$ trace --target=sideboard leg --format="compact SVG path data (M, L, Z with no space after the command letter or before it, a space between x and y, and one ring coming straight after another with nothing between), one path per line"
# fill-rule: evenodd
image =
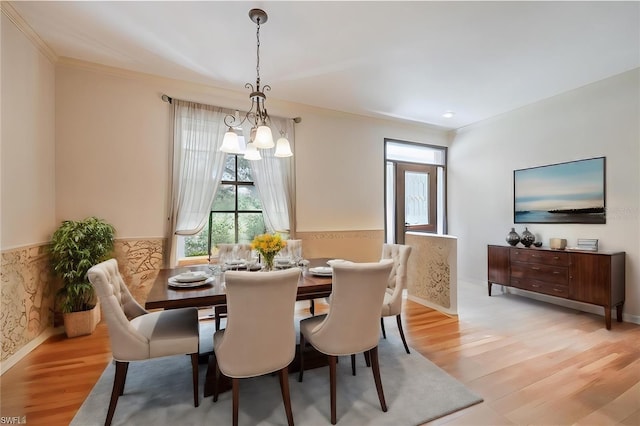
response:
M606 306L604 307L605 311L605 319L606 329L609 330L611 329L611 306Z
M492 286L492 282L489 281L488 284L488 294L489 298L491 296Z
M622 322L622 315L624 302L616 306L616 312L617 322Z

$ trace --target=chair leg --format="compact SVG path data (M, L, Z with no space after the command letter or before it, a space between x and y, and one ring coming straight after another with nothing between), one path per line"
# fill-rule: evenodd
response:
M232 378L233 408L233 426L238 426L239 402L239 378Z
M107 415L105 422L105 426L111 425L112 420L115 410L119 396L123 393L124 385L128 368L128 362L124 362L116 361L115 366L115 375L110 402Z
M384 317L381 317L380 320L381 328L384 340L385 338L386 340L386 333L384 325Z
M406 341L402 325L401 316L399 313L396 317L397 321L398 329L407 354L410 354L410 351Z
M356 376L355 356L355 354L352 354L351 357L352 376Z
M213 371L213 402L217 402L219 394L220 371L218 366L216 357L214 353L209 360L209 364L208 371Z
M304 333L300 333L299 354L299 369L298 382L302 382L303 380L304 364L304 360L305 338L303 334Z
M370 356L368 351L365 351L364 354L364 356L366 364L367 367L371 367L371 361Z
M289 426L293 426L294 424L291 404L290 393L288 378L288 365L279 371L280 384L282 396L288 423Z
M372 370L381 407L383 412L387 412L387 408L383 391L381 379L380 375L378 355L378 348L377 346L369 351L371 358L372 366Z
M310 307L309 309L312 316L314 316L315 308L315 306L314 299L310 299Z
M124 370L124 373L122 378L122 382L120 386L119 393L120 397L121 396L123 395L125 386L129 363L128 362L123 366Z
M330 378L330 389L331 411L331 424L335 425L337 421L336 410L336 372L337 356L329 356Z
M194 403L194 407L199 407L198 384L198 379L199 371L198 373L199 363L199 353L191 353L192 373L193 389Z

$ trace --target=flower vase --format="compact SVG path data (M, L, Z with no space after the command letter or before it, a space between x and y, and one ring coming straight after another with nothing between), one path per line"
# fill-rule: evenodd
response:
M267 254L263 254L263 266L262 271L266 271L266 272L274 270L274 261L275 253L269 253Z

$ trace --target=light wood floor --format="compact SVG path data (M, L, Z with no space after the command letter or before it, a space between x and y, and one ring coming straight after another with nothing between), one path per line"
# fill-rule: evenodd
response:
M460 282L459 294L459 317L449 317L410 301L404 301L404 322L409 344L418 352L438 365L484 398L485 402L434 421L430 424L463 425L640 425L640 325L613 322L612 330L606 331L602 317L583 313L523 297L502 293L497 286L491 299L486 294L486 286ZM49 339L2 376L0 416L26 416L27 425L64 425L68 424L109 361L110 355L106 325L101 323L94 335L70 339L60 336ZM300 309L307 307L307 303L300 303Z

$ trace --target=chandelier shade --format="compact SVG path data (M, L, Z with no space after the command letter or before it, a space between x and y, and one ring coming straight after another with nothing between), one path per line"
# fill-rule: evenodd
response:
M223 142L219 150L226 153L238 154L242 153L241 152L238 134L230 127L229 127L223 138Z
M250 142L251 143L248 143L244 154L244 158L247 160L255 161L256 160L261 160L262 158L257 148L256 148L254 143Z
M293 156L290 145L289 141L283 136L283 137L279 138L277 142L276 143L276 147L274 155L276 157L289 157Z
M256 148L264 149L268 149L274 147L272 132L270 128L266 125L262 125L257 128L256 133L254 144L255 144Z

